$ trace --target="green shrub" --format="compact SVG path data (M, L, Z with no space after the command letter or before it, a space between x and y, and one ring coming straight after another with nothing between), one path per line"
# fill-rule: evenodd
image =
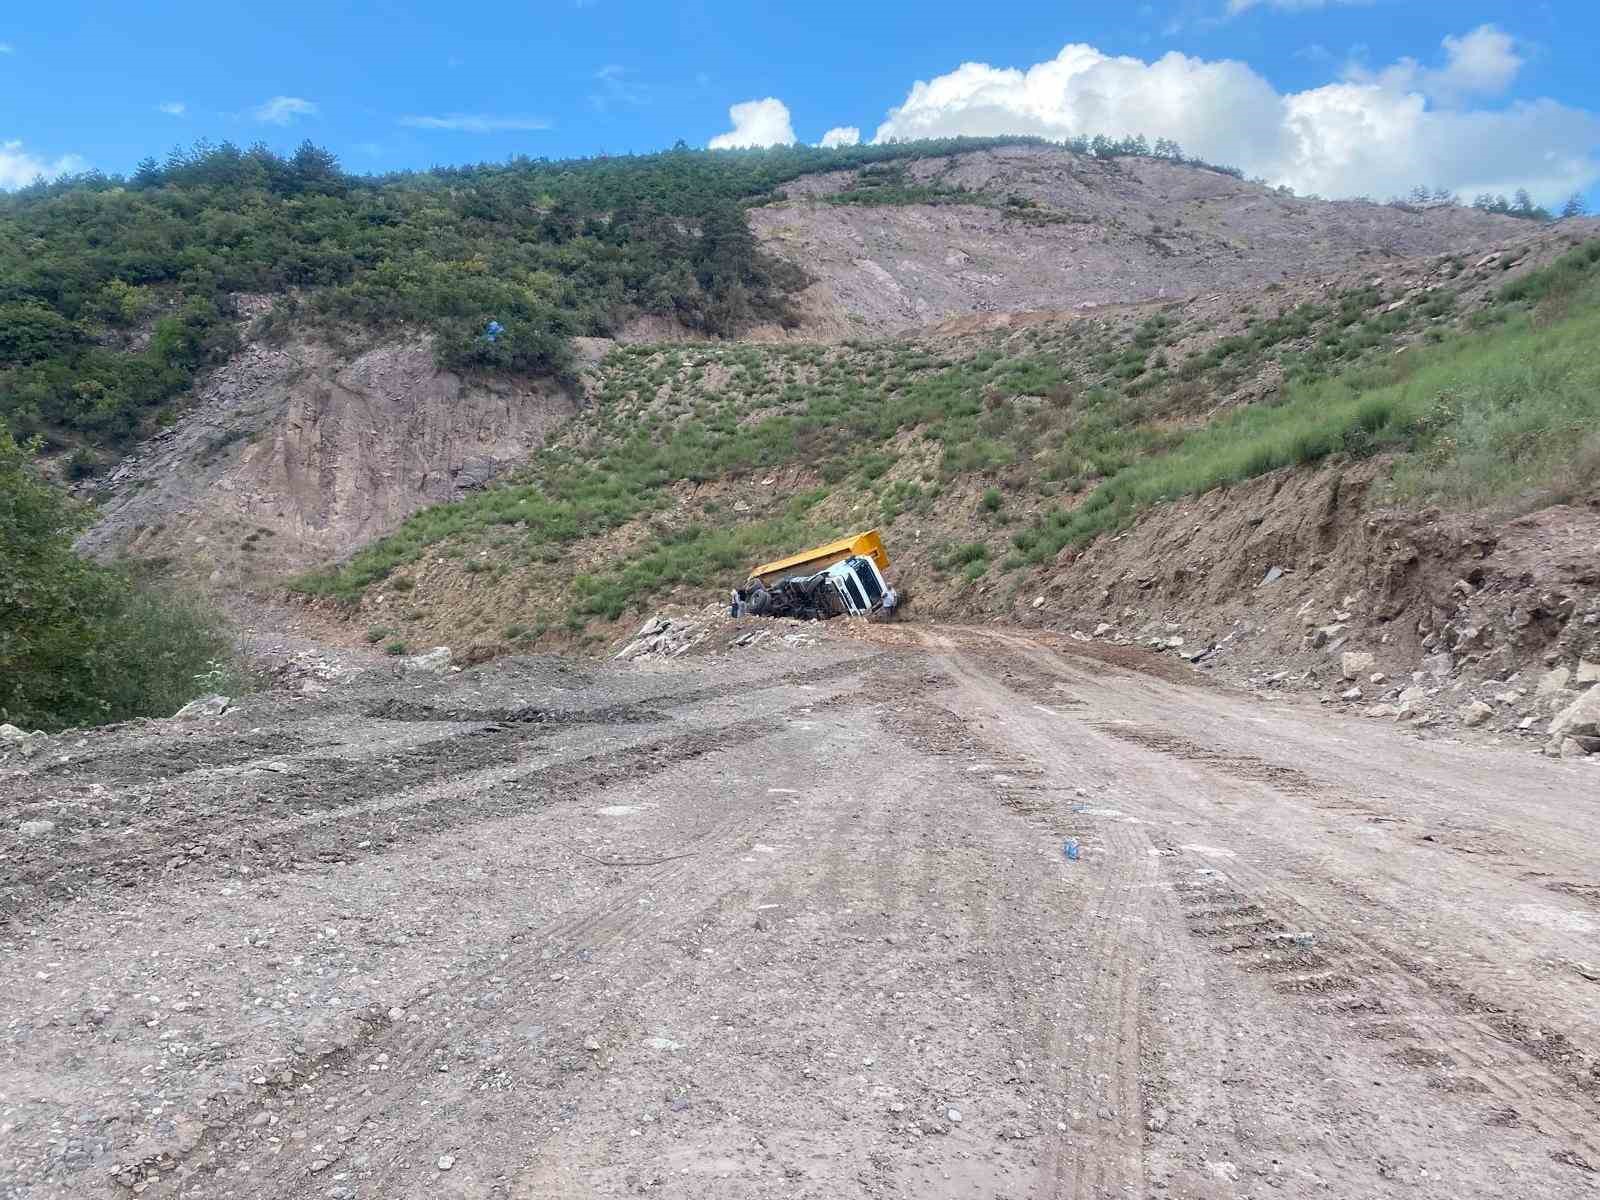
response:
M397 640L389 642L385 647L384 650L387 655L397 657L407 655L407 646L405 642Z
M998 512L1003 505L1003 497L999 490L991 487L984 492L982 498L982 505L985 510L991 513Z
M244 682L232 666L232 645L219 615L192 598L81 557L72 550L72 537L85 522L86 512L37 476L29 460L38 447L22 447L0 426L0 721L49 730L171 714L189 700L209 690L236 690Z

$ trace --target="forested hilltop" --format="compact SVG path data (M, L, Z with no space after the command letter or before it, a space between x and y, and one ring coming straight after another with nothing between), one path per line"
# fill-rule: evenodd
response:
M331 153L308 142L288 158L263 147L203 144L144 162L128 177L90 173L0 197L0 417L20 439L41 435L50 449L83 448L76 469L93 471L97 450L119 450L152 431L202 370L235 349L239 294L286 293L271 321L317 323L330 334L364 336L407 325L432 331L442 366L561 375L570 368L570 336L608 336L634 316L659 314L705 336L732 336L755 324L791 322L790 297L807 283L803 271L761 252L744 211L802 175L1039 141L1030 138L960 139L828 149L799 146L715 152L678 148L653 155L559 161L531 159L376 176L348 175ZM1100 158L1145 155L1236 174L1184 156L1174 143L1094 138L1068 147ZM504 328L494 339L482 336L490 319Z
M90 174L0 198L0 415L19 438L42 434L48 442L120 448L145 432L202 368L233 349L239 293L291 293L274 319L310 321L350 333L419 325L435 333L441 362L455 368L562 373L570 363L569 336L607 335L635 314L669 315L693 331L715 336L789 318L787 298L804 284L803 273L760 252L742 206L807 172L997 144L964 138L957 142L826 150L799 147L716 153L679 149L656 155L561 162L532 160L375 177L347 175L331 154L308 143L288 158L267 149L205 144L142 164L130 178ZM505 328L493 341L481 335L491 318Z

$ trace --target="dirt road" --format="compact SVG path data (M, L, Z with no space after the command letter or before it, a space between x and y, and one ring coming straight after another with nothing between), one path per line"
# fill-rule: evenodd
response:
M909 627L640 670L512 660L424 684L374 671L317 699L262 695L214 722L150 724L60 740L24 767L0 765L0 989L0 1197L772 1197L1567 1197L1600 1193L1600 880L1596 766L1435 740L1090 659L1077 644L1001 631Z

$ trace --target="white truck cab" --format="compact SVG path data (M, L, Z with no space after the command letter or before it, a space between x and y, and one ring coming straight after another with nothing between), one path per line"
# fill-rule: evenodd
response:
M845 611L852 615L865 616L881 609L892 614L897 602L897 594L884 578L873 560L858 554L831 566L821 573L831 581L843 604Z

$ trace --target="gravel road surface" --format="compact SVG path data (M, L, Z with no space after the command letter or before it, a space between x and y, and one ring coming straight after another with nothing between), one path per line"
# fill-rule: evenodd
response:
M474 1198L661 1197L1303 1197L1537 1198L1600 1195L1600 768L1475 743L1438 740L1212 687L1173 664L1003 629L893 626L644 667L509 659L438 680L374 668L320 696L256 695L217 719L144 723L52 739L39 755L0 762L0 1197Z

